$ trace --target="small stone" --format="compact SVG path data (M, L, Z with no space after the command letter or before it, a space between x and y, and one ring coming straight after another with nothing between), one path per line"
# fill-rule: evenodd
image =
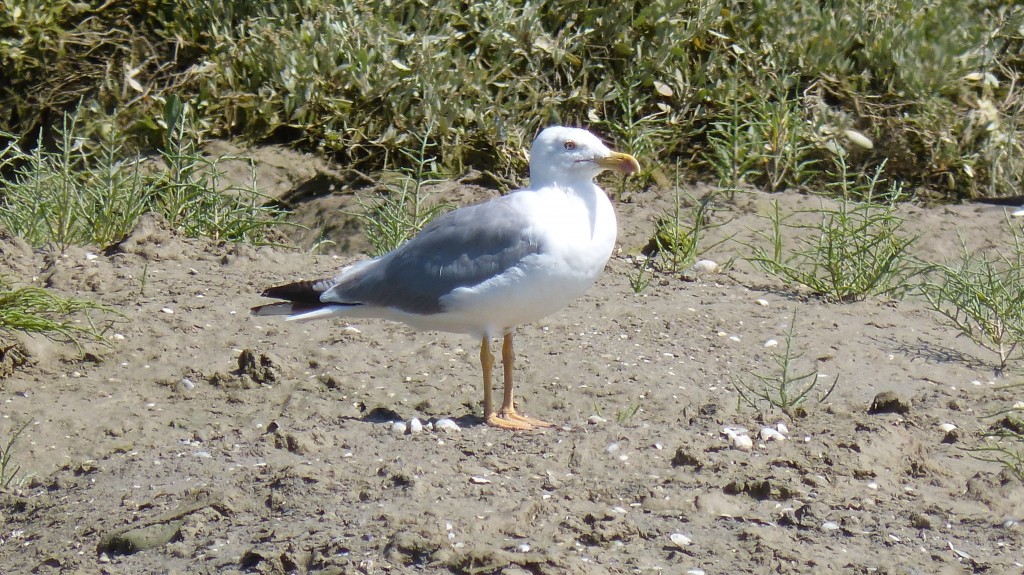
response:
M481 485L486 484L490 484L491 482L490 480L484 477L478 476L473 476L469 478L471 483Z
M773 348L778 346L779 342L775 339L768 339L763 345L763 347L768 348Z
M779 422L776 426L776 429L781 433L788 436L789 432L788 427L783 422Z
M931 529L934 523L933 518L926 514L922 513L915 513L910 517L911 523L915 528L922 529Z
M588 417L588 423L594 425L604 423L608 420L598 415L592 415Z
M890 391L885 391L877 394L873 400L868 412L870 414L895 413L903 415L907 414L910 410L909 404L894 392Z
M391 427L392 432L398 435L402 435L406 433L407 429L406 423L400 421L398 422L394 422Z
M169 315L174 314L174 312L172 309L168 308L164 307L166 308L162 308L161 311L162 312Z
M822 529L826 531L835 531L841 529L837 522L831 521L827 521L822 524Z

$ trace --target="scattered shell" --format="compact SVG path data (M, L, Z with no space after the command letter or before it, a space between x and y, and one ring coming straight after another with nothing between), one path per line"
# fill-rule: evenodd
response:
M749 436L745 435L736 435L732 437L732 441L733 447L741 451L747 452L752 451L753 447L753 441Z
M526 553L530 552L531 548L531 546L527 543L522 543L516 547L516 551L520 553Z
M954 424L948 423L943 423L938 426L940 430L946 433L948 433L957 429L957 428Z
M700 273L715 273L720 270L720 266L715 261L704 259L694 263L691 269L695 272Z
M760 306L767 307L770 305L768 301L764 299L759 299L755 300L755 303Z
M86 260L90 261L93 260L97 259L98 257L95 253L87 252L85 255Z
M470 476L470 482L474 484L482 485L486 484L490 484L491 482L490 480L484 477L478 476Z
M119 333L115 333L114 335L113 333L112 339L119 341L121 341L125 340L125 336L124 335Z
M405 434L407 430L407 426L404 422L398 421L400 422L394 422L391 427L392 432L399 435Z
M162 312L166 314L173 314L174 312L172 309L168 308L164 307L166 308L162 308L161 311Z
M768 348L770 348L777 347L779 343L776 339L769 339L764 343L763 347Z
M351 326L347 326L342 329L343 334L344 333L355 334L360 334L361 332L358 328Z
M779 422L776 426L776 429L781 433L785 435L789 433L788 427L783 422Z
M785 435L773 428L767 427L763 427L760 431L760 436L761 440L766 442L773 441L781 442L785 440Z
M705 575L705 570L697 568L693 568L695 569L690 569L686 571L686 575Z
M822 529L826 531L835 531L840 529L840 526L835 522L831 521L827 521L822 524Z
M867 485L868 488L873 490L877 490L880 486L875 482L869 482Z
M212 456L209 452L205 451L197 451L192 454L196 457L203 458L212 458Z
M456 432L460 431L460 428L457 423L450 419L444 418L445 419L440 419L434 422L433 427L434 431L443 431L447 433Z
M181 379L180 383L183 388L187 390L192 390L195 386L194 382L193 382L188 378L186 377Z
M593 424L598 424L603 423L607 421L606 419L598 415L592 415L588 417L588 423Z
M672 533L669 537L674 544L680 548L683 548L690 545L692 542L691 538L683 534L679 533Z
M748 429L740 426L732 426L728 425L722 427L722 434L732 437L736 435L746 434L748 431Z
M409 421L408 428L410 434L420 434L423 430L423 424L418 418L414 418Z
M617 443L613 442L613 443L608 444L605 449L606 453L610 454L614 454L615 453L619 450L619 446Z

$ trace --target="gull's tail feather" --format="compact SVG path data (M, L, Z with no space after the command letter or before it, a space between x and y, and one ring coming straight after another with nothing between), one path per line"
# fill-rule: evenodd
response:
M342 315L343 311L352 305L333 303L325 303L320 300L320 296L329 284L328 280L320 280L310 281L306 280L273 287L264 290L261 295L265 297L287 300L263 305L251 308L251 315L258 316L286 315L288 320L310 320Z

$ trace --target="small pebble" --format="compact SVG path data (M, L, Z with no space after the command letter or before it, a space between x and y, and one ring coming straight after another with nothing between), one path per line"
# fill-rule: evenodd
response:
M822 529L826 531L835 531L840 529L840 526L835 522L831 521L827 521L822 524Z
M173 314L174 312L172 309L168 308L164 307L166 308L162 308L161 311L162 312L166 314Z
M485 477L477 476L470 477L470 483L482 485L485 484L489 484L492 482Z
M679 533L672 533L669 537L672 542L679 548L684 548L690 545L692 542L691 538L683 534Z
M768 348L770 348L777 347L779 342L775 339L769 339L764 343L763 347Z
M95 254L90 252L85 253L85 257L87 261L91 261L96 259L99 257Z
M414 418L409 421L408 428L409 434L420 434L423 430L423 424L418 418Z
M187 390L192 390L195 386L194 382L192 382L189 378L185 377L187 378L182 378L180 383L183 388Z
M531 546L527 543L522 543L516 547L516 551L520 553L526 553L530 552L531 548Z
M788 427L782 422L780 422L776 425L776 429L781 433L785 435L789 433Z
M755 303L760 306L767 307L769 306L769 302L767 300L763 299L757 299Z
M113 334L112 339L119 341L123 341L125 338L124 334L117 333Z
M607 421L606 419L598 415L592 415L588 417L588 423L596 425L597 424L603 423Z
M697 568L693 568L695 569L689 569L686 573L686 575L705 575L705 570Z
M342 329L342 332L352 334L360 334L361 332L358 328L351 326L347 326Z
M405 434L407 430L407 425L403 422L394 422L391 427L392 432L396 434L401 435Z
M946 433L953 431L957 429L955 425L950 423L943 423L938 426L940 430Z
M203 458L212 458L212 456L209 452L205 451L197 451L192 454L196 457Z
M877 490L880 486L875 482L869 482L867 485L868 488L873 490Z
M461 430L457 423L450 419L444 418L445 419L440 419L433 423L433 427L435 431L443 431L447 433L457 432Z

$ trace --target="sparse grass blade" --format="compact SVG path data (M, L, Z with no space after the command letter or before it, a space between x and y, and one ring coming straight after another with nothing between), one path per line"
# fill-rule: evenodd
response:
M1022 231L1008 219L1007 224L1013 234L1013 242L1006 251L973 253L963 245L960 261L952 264L932 264L925 266L924 280L916 287L931 308L943 317L948 324L980 346L994 353L998 360L995 371L999 375L1003 374L1011 362L1020 359L1024 340L1024 246L1021 241Z
M747 259L789 285L803 285L815 293L840 302L858 301L873 295L901 295L907 290L907 279L919 272L907 253L916 238L901 233L902 220L896 213L897 201L904 197L899 186L890 186L882 195L875 190L881 183L879 167L873 177L865 179L848 179L845 170L835 185L841 195L836 208L823 207L817 211L802 211L785 215L781 213L777 202L773 202L773 211L765 217L770 221L770 232L757 232L765 241L748 244L752 255ZM795 223L798 216L810 216L819 219L817 224ZM842 166L846 166L841 157L836 160ZM797 244L787 252L789 242Z
M778 370L771 373L750 373L758 382L745 381L741 376L734 379L733 386L741 401L753 409L776 408L789 417L794 419L803 415L802 404L813 397L819 403L824 402L836 388L839 380L838 374L825 390L820 387L820 375L816 369L801 374L796 371L795 363L802 355L795 351L793 342L796 332L796 312L794 311L790 324L785 333L785 346L780 353L772 352L770 357Z
M96 303L78 299L62 297L42 288L34 287L24 287L14 288L8 279L0 277L0 337L5 339L11 336L15 331L40 334L48 337L67 340L81 347L83 342L92 341L107 344L105 333L110 326L110 316L115 313L112 309ZM98 323L94 321L89 312L97 312L105 316Z

